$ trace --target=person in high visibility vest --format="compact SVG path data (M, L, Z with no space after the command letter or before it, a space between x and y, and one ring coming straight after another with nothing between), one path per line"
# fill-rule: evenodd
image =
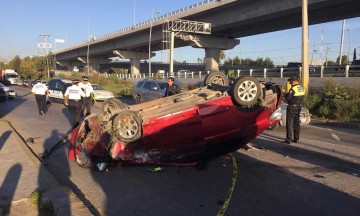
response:
M301 106L303 98L305 94L305 90L303 86L300 85L299 81L299 77L295 76L288 79L291 85L291 87L288 92L285 96L285 99L288 103L286 115L286 140L282 142L285 143L289 144L292 142L297 143L299 142L300 130L300 118Z

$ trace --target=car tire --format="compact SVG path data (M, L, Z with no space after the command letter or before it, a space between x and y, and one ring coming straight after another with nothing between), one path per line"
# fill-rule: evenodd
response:
M269 130L273 130L278 127L279 123L275 123L271 125L266 129Z
M258 80L253 77L248 76L240 78L242 77L237 78L231 88L231 92L232 100L235 105L244 106L251 106L256 104L257 103L262 91L261 90L260 84Z
M135 98L135 102L136 104L140 104L142 101L141 96L140 95L136 95Z
M13 96L7 98L10 100L12 100L16 97L11 97Z
M105 121L109 121L114 114L115 113L120 110L126 108L126 105L125 105L120 101L119 100L114 98L110 98L110 99L105 100L103 104L102 103L102 108L101 108L103 116L103 120Z
M142 134L142 120L140 116L139 116L137 112L128 110L124 110L124 111L119 112L115 117L113 121L113 132L117 138L118 139L123 142L127 143L131 143L135 142L141 138Z
M210 84L214 84L222 86L228 86L229 84L229 80L227 76L224 73L220 72L211 72L205 77L204 82L204 86L206 86Z

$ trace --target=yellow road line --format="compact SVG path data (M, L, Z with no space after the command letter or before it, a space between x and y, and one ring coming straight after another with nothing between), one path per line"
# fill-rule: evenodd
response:
M237 163L235 159L232 154L228 154L231 156L232 160L233 168L232 173L232 177L230 186L229 186L227 195L223 205L219 210L217 216L224 216L231 199L235 186L237 178L238 171L237 167Z

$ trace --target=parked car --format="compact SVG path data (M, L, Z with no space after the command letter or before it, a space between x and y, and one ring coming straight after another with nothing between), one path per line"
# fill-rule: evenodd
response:
M286 126L286 111L288 104L284 102L281 105L281 120L277 123L275 123L269 126L268 129L268 130L272 130L274 129L278 127L276 126ZM311 120L311 116L309 110L306 108L305 107L301 107L300 118L300 125L305 125L309 124Z
M7 97L6 93L2 87L0 87L0 102L4 102L5 101Z
M30 82L32 81L28 80L23 80L22 85L24 87L30 87Z
M56 102L63 102L64 98L64 95L67 88L72 85L72 81L71 80L63 79L53 79L49 81L47 85L49 90L49 93L47 99L51 102L49 103Z
M259 82L255 77L245 77L239 78L230 86L226 75L220 72L212 72L204 79L204 87L198 88L175 95L140 104L127 106L114 98L104 101L101 114L90 114L72 132L68 154L71 160L75 160L81 166L85 168L94 167L105 164L109 165L140 164L160 164L167 165L183 163L203 163L212 158L226 154L237 150L252 140L271 125L279 121L281 116L280 106L282 99L281 87L274 83Z
M97 84L92 84L92 86L94 90L94 98L96 101L99 100L105 100L110 98L114 98L114 94L112 92L104 90L103 87Z
M4 85L5 84L0 83L0 88L1 88L5 91L7 98L11 100L15 98L17 95L17 91L16 93L15 89L12 88Z
M134 92L133 96L136 101L136 103L140 103L149 101L163 97L165 93L167 82L162 80L151 80L145 79L147 80L142 80L138 82L134 88Z

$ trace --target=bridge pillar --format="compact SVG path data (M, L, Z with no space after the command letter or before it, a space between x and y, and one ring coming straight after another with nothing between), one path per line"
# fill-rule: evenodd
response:
M181 33L178 37L183 40L187 42L194 48L204 48L205 50L205 70L208 71L219 71L219 63L220 51L223 50L232 49L241 42L237 39L221 38L222 37L195 35L197 36L191 35L181 35Z
M115 50L112 52L117 55L117 56L121 58L130 59L131 67L131 74L134 75L138 75L140 72L140 60L143 59L148 59L149 55L149 53L147 52L131 51ZM155 53L151 53L151 57L155 56Z
M205 48L205 70L208 71L219 71L219 61L220 53L221 49L213 48Z

